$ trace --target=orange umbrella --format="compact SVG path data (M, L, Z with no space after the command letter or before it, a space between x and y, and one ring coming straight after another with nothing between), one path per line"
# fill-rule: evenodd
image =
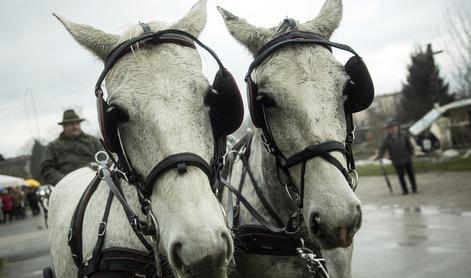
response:
M40 185L40 184L37 180L33 179L26 179L25 182L26 185L30 187L39 187Z

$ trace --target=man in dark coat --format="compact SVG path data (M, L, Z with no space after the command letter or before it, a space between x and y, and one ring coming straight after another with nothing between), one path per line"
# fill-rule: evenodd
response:
M404 176L405 172L407 172L413 193L417 193L417 187L412 162L412 158L414 154L414 149L408 137L400 132L397 123L390 121L385 125L387 131L387 135L383 140L379 150L378 158L382 159L386 151L387 151L396 170L402 189L404 195L409 193Z
M94 157L96 153L102 149L100 142L97 138L84 133L81 129L80 123L84 120L77 115L73 109L64 111L62 122L57 123L63 127L63 131L58 138L50 143L46 149L41 162L41 173L44 180L51 185L55 185L67 174L75 170L83 167L91 162L95 161Z

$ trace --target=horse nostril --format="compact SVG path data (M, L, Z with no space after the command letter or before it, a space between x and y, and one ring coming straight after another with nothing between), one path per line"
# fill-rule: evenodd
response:
M179 242L178 242L173 245L173 246L170 253L171 255L171 262L173 263L174 267L178 269L182 269L183 266L182 253L183 244Z

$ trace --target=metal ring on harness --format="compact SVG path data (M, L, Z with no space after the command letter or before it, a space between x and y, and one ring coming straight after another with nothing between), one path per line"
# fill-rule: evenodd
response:
M107 162L108 164L109 158L109 154L108 156L107 152L103 151L98 151L95 155L95 160L99 165L103 165L104 164L105 166ZM104 157L104 159L100 159L100 155L103 155Z
M350 169L348 173L352 181L352 190L355 191L358 185L359 181L359 176L356 170L354 169Z
M240 159L241 156L245 153L246 149L245 147L244 147L239 150L240 151L235 150L231 150L223 155L223 165L227 164L226 163L226 157L232 154L236 154L236 158L233 162L233 163L237 163Z
M287 184L285 184L284 188L289 198L294 204L298 205L300 200L300 194L297 192L293 191L292 193L289 188L293 185ZM294 196L293 198L293 194L295 194Z

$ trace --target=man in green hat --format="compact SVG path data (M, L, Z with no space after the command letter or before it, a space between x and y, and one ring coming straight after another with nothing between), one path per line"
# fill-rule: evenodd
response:
M48 145L41 161L41 173L44 180L51 185L55 185L67 174L77 169L81 168L94 161L95 153L103 149L98 139L92 136L84 133L81 129L81 122L85 120L80 118L72 108L63 112L63 120L57 124L62 125L63 130L59 137Z
M381 160L384 156L386 151L388 152L399 179L403 194L404 195L409 194L404 175L407 173L411 185L412 193L417 193L417 186L412 161L414 154L414 148L407 136L399 131L399 127L398 123L390 119L384 126L386 130L387 134L382 141L377 158Z

